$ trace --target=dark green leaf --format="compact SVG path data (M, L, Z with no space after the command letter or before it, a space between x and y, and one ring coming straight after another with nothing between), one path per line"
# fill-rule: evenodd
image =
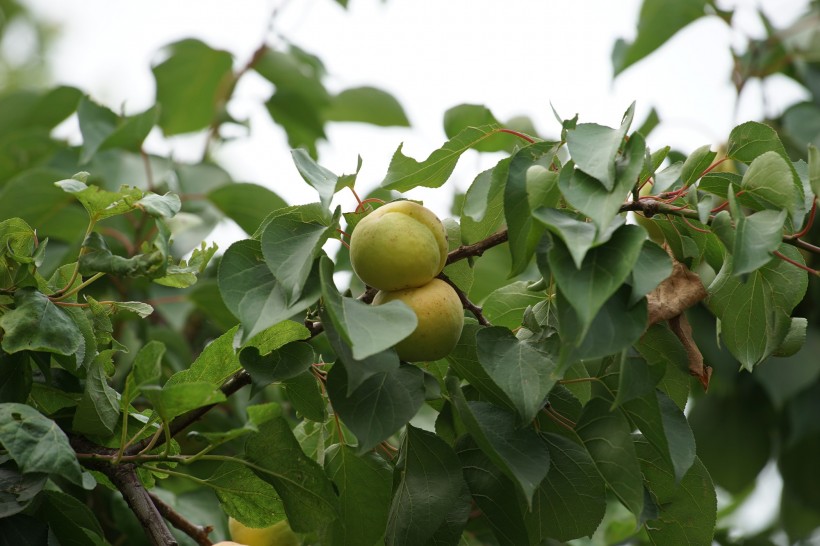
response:
M549 468L549 450L541 438L530 428L517 428L516 416L503 409L485 402L468 402L462 393L456 378L450 376L447 380L447 387L460 419L481 449L500 470L515 483L530 507L535 491L546 475Z
M589 123L577 125L574 129L567 131L567 146L573 161L578 168L587 175L599 181L609 193L615 189L616 177L616 158L623 144L626 134L633 119L635 104L633 103L625 113L621 125L618 129L614 129L596 124Z
M233 220L248 234L253 234L259 226L264 218L273 211L286 207L287 203L275 193L260 185L248 183L233 183L216 188L208 193L208 199L215 205L227 216Z
M83 480L80 466L65 434L54 421L45 417L30 406L14 403L0 404L0 442L23 473L48 473L66 477L75 484L82 485Z
M525 281L517 281L502 287L491 293L483 302L482 309L485 317L496 326L502 326L513 329L521 325L525 310L545 300L546 296L542 290L536 291L527 289L530 283Z
M166 52L167 58L152 69L156 83L156 101L161 106L159 123L167 136L204 129L217 119L218 109L224 107L223 103L228 97L222 96L231 74L233 60L229 52L213 49L201 41L193 39L187 39L168 45Z
M651 367L658 367L664 370L664 374L658 386L676 403L679 409L683 410L688 400L689 394L688 356L681 342L669 328L663 325L658 324L650 327L635 345L636 350L643 356Z
M200 407L218 403L226 400L226 396L211 383L206 381L185 381L187 382L167 385L161 388L151 385L144 386L142 390L144 395L150 400L154 408L163 420L168 423L174 418L186 412Z
M0 317L0 327L4 332L2 343L2 349L10 354L25 350L50 352L65 355L72 355L79 349L83 338L78 327L69 316L43 294L32 288L23 288L14 293L15 308Z
M280 498L273 486L265 480L261 479L247 466L238 462L230 462L226 461L221 464L203 484L213 489L225 513L248 526L260 528L270 526L285 518L285 511Z
M249 373L256 388L260 389L274 382L278 382L295 377L306 371L315 361L314 349L308 344L300 341L295 341L262 356L256 347L246 347L239 353L239 358L242 365Z
M598 471L617 498L637 517L642 513L644 502L643 481L637 456L631 435L632 430L626 418L619 411L610 411L608 402L600 398L593 398L584 408L575 429L592 458Z
M754 159L743 176L742 183L742 188L764 206L775 211L787 210L793 218L802 198L794 182L793 168L782 155L774 151L767 151Z
M38 515L49 523L50 530L62 546L102 546L106 544L102 528L93 511L85 504L78 499L60 491L48 490L43 493L43 501L38 510Z
M374 545L384 537L387 524L392 494L392 467L374 453L366 453L358 457L350 447L334 444L326 452L325 471L338 490L340 505L340 517L333 522L330 533L334 544L355 545Z
M32 375L31 366L28 354L24 352L19 352L14 354L10 354L0 351L0 403L12 402L21 403L26 402L32 389Z
M283 382L287 396L296 411L298 412L306 419L318 422L323 422L327 419L326 402L323 396L316 378L310 371L306 371L299 375Z
M629 303L634 304L650 292L672 273L672 262L666 251L652 241L646 241L642 247L631 273L632 292Z
M0 470L0 519L9 517L24 510L44 487L48 476L44 474L32 473L22 474L8 466L2 466Z
M107 273L115 276L132 277L161 274L166 263L165 257L159 249L143 254L137 254L128 258L114 254L109 249L105 241L99 233L93 231L83 243L85 251L79 258L78 264L80 269L80 274L84 276L90 276L96 273Z
M166 348L164 344L158 341L150 341L139 350L135 357L128 375L126 379L125 387L120 400L120 408L125 411L144 385L154 384L158 384L161 374L161 364Z
M683 185L687 187L697 181L701 173L707 169L715 158L717 154L710 150L710 145L704 145L697 149L688 156L682 167L681 174Z
M348 383L348 376L345 366L335 365L328 374L327 390L331 404L342 420L358 439L358 452L362 453L371 449L394 434L413 417L424 402L425 396L423 373L418 367L406 365L388 372L380 372L369 377L351 392Z
M284 418L278 417L267 422L259 427L259 432L249 438L245 446L246 457L257 466L253 470L262 479L273 485L283 502L290 526L295 532L309 532L324 527L337 518L339 511L338 499L329 480L322 469L315 461L304 454Z
M522 423L530 423L543 406L545 398L556 382L555 364L551 356L543 347L523 341L518 340L508 328L500 327L492 327L479 330L476 335L478 361L493 381L505 394L514 405Z
M425 544L434 534L459 499L463 485L460 462L452 448L435 435L409 425L405 434L397 467L398 479L390 509L385 543L389 546L416 546Z
M451 370L459 377L469 382L471 386L476 388L487 400L515 411L515 407L503 391L498 387L480 363L477 353L477 333L484 328L473 321L465 323L461 336L457 345L446 358Z
M576 267L580 269L586 253L595 243L597 232L596 225L585 221L566 209L540 208L532 212L533 216L540 222L553 234L557 236L564 242L572 257Z
M104 368L106 359L110 360L111 356L109 352L104 352L96 357L89 368L85 382L84 394L78 405L72 424L75 431L82 434L93 436L109 436L113 431L120 417L120 404L118 392L108 385L108 378L105 373Z
M736 229L733 244L733 274L737 276L745 275L754 271L770 262L772 258L772 252L778 249L782 242L783 225L786 219L786 210L763 210L745 217L741 216L736 219Z

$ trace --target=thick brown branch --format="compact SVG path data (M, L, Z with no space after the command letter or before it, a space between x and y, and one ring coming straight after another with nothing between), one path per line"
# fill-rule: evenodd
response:
M488 249L508 241L508 231L504 229L492 235L481 241L468 245L463 245L455 249L448 254L447 264L469 257L476 256L480 256Z
M167 520L175 527L188 535L201 546L213 546L208 534L213 531L213 526L202 526L196 525L189 521L161 499L152 493L149 493L150 498L162 516Z

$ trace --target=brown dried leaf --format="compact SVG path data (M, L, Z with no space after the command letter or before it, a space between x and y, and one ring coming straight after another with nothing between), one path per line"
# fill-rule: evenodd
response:
M648 326L676 317L686 310L706 298L707 293L698 275L673 258L673 272L651 292L647 295L648 309Z
M668 320L672 331L678 338L686 350L689 362L689 373L698 379L705 390L708 390L709 383L712 372L712 368L704 364L703 357L692 336L692 329L684 312Z

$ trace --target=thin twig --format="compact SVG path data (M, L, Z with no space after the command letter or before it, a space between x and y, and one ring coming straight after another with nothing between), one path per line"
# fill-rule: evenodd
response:
M491 324L483 314L482 308L471 302L468 297L448 276L441 272L437 277L443 280L453 288L461 301L463 308L471 312L482 326L491 326Z
M213 530L213 526L203 526L197 525L189 521L180 514L176 510L154 494L149 492L149 496L161 515L175 527L189 536L201 546L212 546L213 543L208 536Z

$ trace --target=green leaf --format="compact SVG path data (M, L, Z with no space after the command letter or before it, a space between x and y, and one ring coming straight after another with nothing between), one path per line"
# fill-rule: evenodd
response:
M462 471L473 499L485 518L486 517L496 539L501 546L514 546L533 543L528 539L523 517L530 511L525 507L521 510L518 492L514 483L502 473L478 447L466 436L461 436L456 447L463 469Z
M675 2L671 4L662 0L644 0L639 16L637 34L634 42L628 43L621 39L616 42L612 55L614 74L616 76L632 65L653 52L669 40L673 35L686 26L706 14L707 0L686 0Z
M610 411L608 402L600 398L593 398L584 407L576 427L576 431L593 460L598 471L617 498L636 516L640 516L644 506L644 495L641 471L631 435L632 429L625 417L618 411Z
M631 273L632 292L629 301L630 305L636 303L655 288L672 273L672 264L669 254L658 245L651 241L646 241L643 245Z
M143 197L142 191L135 187L122 186L119 192L112 192L95 185L87 185L84 180L88 173L79 173L73 178L54 182L54 185L60 188L65 192L73 195L83 206L94 220L100 220L129 212L135 209L135 203Z
M126 149L139 152L143 142L158 119L158 108L155 106L142 113L122 119L109 109L94 102L87 97L83 97L77 109L80 130L83 137L83 145L79 163L83 164L88 162L98 151L115 148Z
M339 503L331 483L320 466L315 461L304 454L284 418L278 416L259 427L259 432L250 436L245 445L245 456L255 465L254 472L262 479L273 485L283 502L290 527L297 532L312 532L327 525L339 516Z
M287 203L274 192L260 185L248 183L233 183L215 188L208 193L208 200L221 210L224 214L233 220L249 235L255 232L265 217L273 211L286 207Z
M0 317L0 327L4 332L1 348L8 353L14 353L25 350L42 351L65 355L71 355L78 351L83 338L78 327L71 318L43 294L32 288L22 288L15 292L14 300L15 308Z
M786 210L763 210L745 217L741 216L736 219L736 229L733 244L733 274L737 276L745 275L754 271L765 265L772 260L772 252L778 249L782 243L783 229L786 218Z
M136 355L131 368L126 379L125 386L120 401L120 408L125 411L140 391L143 385L158 384L161 376L161 364L166 348L164 344L158 341L150 341L142 347Z
M446 518L460 497L463 485L460 462L452 448L435 434L408 425L401 448L400 456L396 467L397 482L390 509L385 542L388 546L414 546L426 544Z
M326 402L316 378L310 371L306 371L299 375L283 382L287 396L296 411L306 419L318 422L323 422L327 419Z
M323 258L320 265L325 312L333 323L334 330L351 346L353 360L363 360L389 349L413 333L418 323L415 312L402 302L395 301L376 306L366 304L356 299L341 296L333 283L332 274L332 261Z
M741 184L743 190L752 196L765 207L776 211L787 210L794 217L797 205L802 199L795 185L794 180L793 168L782 155L774 151L767 151L754 159L743 176Z
M460 339L456 346L446 358L451 370L459 377L467 381L487 400L514 411L515 407L504 392L493 380L481 364L477 354L477 335L483 328L474 321L465 323Z
M594 246L597 234L597 230L595 225L584 220L577 215L566 209L540 208L532 212L533 217L547 228L553 234L557 236L564 242L572 257L577 270L581 268L584 258L589 249Z
M543 436L549 447L550 457L550 470L535 494L532 511L524 514L525 524L530 537L530 542L539 544L548 537L563 541L592 535L599 526L606 510L605 485L590 456L583 447L560 435L548 433Z
M688 355L682 344L675 334L665 325L657 324L650 327L635 345L636 349L652 368L660 368L666 371L657 386L663 391L675 402L679 409L684 410L689 397L689 390Z
M54 535L61 545L70 546L104 546L106 543L103 530L94 513L89 507L78 499L60 491L48 490L43 493L42 505L39 506L38 515L49 523L50 532Z
M542 408L547 395L558 378L555 373L557 367L551 356L543 347L517 339L509 329L502 327L491 327L479 330L476 335L477 351L479 362L490 377L514 405L521 421L525 423L531 422Z
M330 218L325 210L316 204L311 204L280 209L269 216L261 236L261 248L267 264L285 295L286 302L291 303L297 301L311 273L315 259L319 256L322 247L338 226L339 210Z
M29 394L32 390L32 370L29 357L27 353L21 352L10 354L0 351L0 403L12 402L23 403L27 402Z
M483 302L482 309L485 316L490 322L497 326L502 326L513 329L521 325L522 319L525 311L529 306L533 306L545 300L546 296L543 291L532 291L528 289L530 283L525 281L517 281L501 287L490 294Z
M782 357L792 356L802 349L806 341L808 321L804 318L796 317L792 317L789 331L781 344L773 354L773 356Z
M640 441L635 444L641 464L641 468L654 501L659 509L658 517L645 522L644 526L653 544L680 544L711 545L716 521L717 505L715 491L708 472L701 462L696 459L690 469L679 483L671 472L664 467L658 453L646 443Z
M557 150L555 142L539 142L521 149L512 156L504 189L504 213L508 228L509 247L512 258L511 277L520 273L528 266L544 228L532 218L532 210L544 206L549 207L556 206L560 198L557 186L557 174L549 169Z
M449 109L445 112L443 122L445 133L448 138L452 138L467 127L498 126L502 125L485 105L473 104L460 104ZM481 152L490 152L509 151L513 149L515 145L521 142L514 135L500 133L475 145L474 149Z
M511 158L501 159L494 168L480 173L466 191L461 213L461 225L462 237L465 243L472 243L483 239L495 232L504 220L504 190L508 176L508 171Z
M315 162L304 149L295 149L291 151L292 158L300 174L305 181L319 193L321 204L325 209L329 209L333 196L335 193L339 177L329 170Z
M243 339L247 340L268 328L300 313L316 302L319 298L321 289L319 281L318 268L314 268L305 285L298 300L288 304L283 288L274 277L264 260L260 243L253 240L243 240L235 243L228 248L221 261L218 273L218 286L224 302L230 311L241 321L243 329Z
M48 476L44 474L34 473L22 474L14 469L6 467L0 467L0 519L9 517L26 509L43 488Z
M717 154L710 150L710 145L705 145L698 148L689 155L683 164L681 172L681 179L685 188L697 181L701 173L707 169L715 158Z
M358 440L358 453L364 453L392 435L413 418L425 400L423 372L415 366L406 365L387 372L382 372L372 375L351 391L348 382L348 374L345 366L334 365L328 375L327 391L331 404L347 427L352 431Z
M481 449L500 470L515 483L530 507L535 491L548 472L550 460L548 447L531 428L517 428L516 417L508 411L485 402L466 401L456 378L451 377L446 380L447 387L460 419Z
M167 193L163 195L159 195L148 191L140 200L135 203L136 206L141 208L154 217L171 218L175 216L181 209L181 202L178 195L171 193Z
M569 152L576 167L589 176L599 181L609 193L615 188L617 170L616 165L616 158L622 146L627 132L634 116L635 103L632 103L624 115L620 127L615 129L591 123L579 124L574 129L568 130L566 139Z
M325 471L338 490L340 506L340 517L333 522L330 532L332 543L348 545L374 545L384 537L387 524L392 494L392 468L385 460L373 453L365 453L358 457L350 447L334 444L326 452Z
M83 243L84 252L79 258L78 263L81 275L88 276L99 272L106 273L116 276L129 277L148 276L154 274L161 274L166 263L165 255L159 250L154 250L148 253L135 255L128 258L113 254L100 234L96 232L91 232Z
M189 367L174 374L167 381L164 386L196 382L207 382L215 387L219 387L234 373L240 369L240 364L233 345L238 327L233 327L215 340L208 344ZM295 331L294 335L301 335L297 329L288 328L289 323L282 323L273 328L290 331Z
M695 460L695 439L692 432L682 411L671 399L662 392L654 390L643 397L627 401L623 404L623 408L629 417L639 428L650 445L656 449L665 465L666 470L672 469L676 483L680 482L691 467Z
M795 306L801 301L807 288L807 273L782 260L774 258L766 265L749 274L745 283L731 274L734 259L730 256L710 286L710 294L706 301L707 308L721 321L721 336L727 347L744 368L750 370L777 350L787 335L791 325L790 315ZM787 245L781 245L779 251L792 260L802 264L802 257L796 249Z
M285 518L285 511L280 498L273 486L266 481L261 479L247 466L239 461L234 462L226 461L219 465L212 475L203 484L213 489L225 513L250 527L261 528L270 526Z
M81 468L65 434L54 421L45 417L30 406L14 403L0 404L0 443L16 463L22 473L47 473L65 477L77 485L82 485L83 481Z
M120 418L120 401L118 392L108 385L108 379L104 370L106 359L110 360L111 356L108 350L95 358L88 371L85 383L84 394L78 405L72 424L74 430L79 433L92 436L108 436L112 434Z
M153 406L164 422L168 423L176 417L196 408L218 403L226 400L226 396L211 383L206 381L188 381L181 383L166 385L161 388L153 385L147 385L143 387L142 392L151 402Z
M820 196L820 150L814 145L810 144L808 148L808 169L810 186L815 197Z
M601 182L576 168L572 162L566 163L560 172L559 187L562 195L568 203L591 219L600 232L604 232L612 223L628 195L636 183L644 164L646 148L645 140L638 134L633 134L627 143L622 154L614 166L616 175L615 183L611 191L606 189Z
M607 243L590 250L587 254L580 269L575 267L570 251L562 241L556 239L548 255L551 270L561 291L577 313L580 324L581 331L585 332L600 309L625 281L636 264L645 240L644 232L639 226L625 225L618 228Z
M467 150L499 131L494 126L483 126L481 127L468 127L449 140L442 147L431 153L427 159L421 162L403 155L401 145L394 154L389 166L387 175L380 185L385 188L404 192L419 186L435 188L442 186L450 176L460 156Z
M217 119L224 102L228 97L222 95L230 77L233 61L229 52L213 49L201 41L193 39L186 39L169 45L165 50L166 60L151 68L156 82L156 101L160 106L159 124L166 136L190 132L204 129Z
M239 358L242 365L249 373L256 389L260 389L274 382L280 382L297 376L306 371L315 361L314 349L309 344L299 341L295 341L262 356L256 347L245 347L239 354Z
M753 162L756 158L763 155L769 151L773 151L785 159L788 155L777 133L771 126L758 122L750 121L737 126L731 131L728 142L727 157L749 164Z
M390 94L378 88L364 86L346 89L332 98L324 117L329 121L354 122L361 122L383 127L396 126L406 127L411 126L400 103Z

